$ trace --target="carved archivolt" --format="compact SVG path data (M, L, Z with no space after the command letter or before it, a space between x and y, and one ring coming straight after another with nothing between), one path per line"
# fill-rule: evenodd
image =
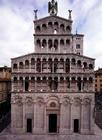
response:
M56 95L49 95L51 96L47 96L47 98L43 99L45 98L40 96L36 97L35 102L36 100L36 104L37 103L40 105L45 104L48 110L49 108L56 109L54 108L58 109L60 108L60 104L61 102L64 106L68 106L68 104L74 104L76 106L80 106L81 104L86 105L87 105L91 104L93 100L91 96L85 96L82 98L81 96L77 96L73 98L71 97L73 96L67 96L67 95L59 99L60 98ZM27 105L32 105L33 103L34 102L32 97L30 96L26 96L25 99L20 95L12 95L11 99L11 103L14 104L16 104L20 106L23 104L24 101ZM46 105L45 103L46 100Z
M65 107L66 106L71 103L71 101L70 97L66 96L62 99L62 103Z
M42 97L37 97L36 101L40 106L45 103L44 100L44 98Z
M86 96L83 100L83 104L86 105L92 104L91 103L91 99L87 97Z
M82 103L82 99L79 97L75 97L74 100L74 105L78 106Z
M32 97L28 97L30 96L26 97L25 102L28 106L31 106L33 104L33 100Z
M68 106L69 102L66 100L64 100L63 104L64 106Z
M55 100L49 100L49 102L47 104L47 109L51 109L49 108L55 109L59 109L59 102Z
M56 103L55 102L51 102L50 105L50 107L55 108L56 107Z
M50 95L52 96L48 96L46 100L47 102L47 103L51 100L53 100L59 103L59 99L57 95L52 95L54 96Z
M22 101L18 101L17 104L18 106L22 106L23 105Z
M47 100L47 109L59 109L60 104L59 106L59 100L57 96L50 96Z

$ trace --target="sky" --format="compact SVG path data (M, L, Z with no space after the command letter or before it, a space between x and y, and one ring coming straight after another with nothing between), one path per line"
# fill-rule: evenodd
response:
M48 1L50 0L0 0L0 66L11 66L11 58L17 57L26 54L34 52L34 40L33 36L34 30L33 19L34 21L34 15L33 11L34 9L38 9L38 18L42 18L48 16ZM77 29L77 34L84 34L84 55L90 57L95 58L95 69L101 68L102 66L102 0L57 0L58 4L58 16L65 17L63 18L68 18L68 10L70 9L72 10L73 28L73 34L75 34Z

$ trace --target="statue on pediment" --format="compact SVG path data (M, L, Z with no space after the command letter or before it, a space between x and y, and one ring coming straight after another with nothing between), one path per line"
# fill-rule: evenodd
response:
M58 5L56 1L52 0L52 1L48 3L48 13L50 13L50 15L57 15L58 9Z

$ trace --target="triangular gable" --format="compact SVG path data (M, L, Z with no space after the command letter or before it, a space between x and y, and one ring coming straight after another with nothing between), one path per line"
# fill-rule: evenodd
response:
M60 20L61 22L61 19L63 23L63 21L72 23L72 20L67 19L57 16L48 16L40 19L38 19L34 21L36 23L45 21L44 22L48 21L46 20L53 21L54 18L56 21Z

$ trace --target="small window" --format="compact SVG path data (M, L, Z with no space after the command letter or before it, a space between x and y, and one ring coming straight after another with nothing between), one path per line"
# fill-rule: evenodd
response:
M45 31L47 28L46 24L43 24L42 27L43 30Z
M80 49L80 44L76 44L76 49Z
M62 38L60 41L60 45L64 45L64 40Z
M71 27L69 26L67 26L66 29L67 33L69 31L71 31Z
M16 69L17 69L17 64L13 64L13 68Z
M40 32L41 31L40 26L37 26L36 29L37 32Z
M33 58L31 58L31 65L35 65L35 59Z
M14 83L18 82L17 81L17 77L14 77Z
M101 78L100 81L101 82L102 82Z
M66 45L70 45L70 40L68 38L66 41Z
M89 77L89 82L92 83L93 82L93 78L91 77Z
M93 65L91 64L89 64L89 69L93 69Z
M73 57L71 61L72 65L75 65L76 61Z

